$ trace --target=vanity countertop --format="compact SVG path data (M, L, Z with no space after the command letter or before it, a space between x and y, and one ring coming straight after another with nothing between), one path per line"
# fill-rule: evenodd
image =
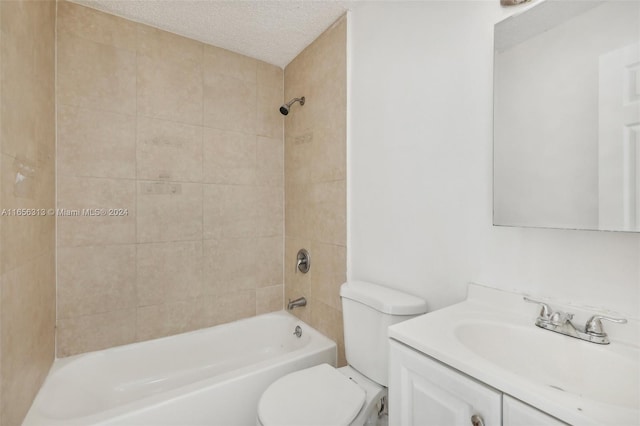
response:
M636 319L624 325L606 323L605 328L611 339L610 345L601 345L584 341L539 328L533 325L540 308L524 302L522 295L470 284L468 300L389 327L389 337L433 358L494 388L533 406L567 423L579 425L589 424L640 425L640 326ZM564 306L548 301L552 308L574 313L574 324L583 324L590 315L603 313L571 306Z

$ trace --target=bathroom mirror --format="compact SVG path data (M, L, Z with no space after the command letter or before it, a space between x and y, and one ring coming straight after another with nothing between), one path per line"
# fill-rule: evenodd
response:
M495 25L494 74L494 225L640 232L640 1L615 0L601 1L546 0Z

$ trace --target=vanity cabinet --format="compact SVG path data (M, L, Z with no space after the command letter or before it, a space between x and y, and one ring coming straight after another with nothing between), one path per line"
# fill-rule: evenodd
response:
M503 397L503 426L530 426L534 425L555 426L561 426L567 424L543 412L508 395L504 394Z
M389 425L410 425L431 426L452 425L501 426L501 405L502 393L496 390L457 372L396 341L391 340L389 396Z
M389 424L406 426L415 425L423 426L462 425L479 426L557 426L566 424L541 411L465 375L437 361L394 340L390 340L389 403Z

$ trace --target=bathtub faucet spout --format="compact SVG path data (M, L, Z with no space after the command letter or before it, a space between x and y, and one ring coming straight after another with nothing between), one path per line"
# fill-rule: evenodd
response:
M288 310L291 310L297 307L301 307L306 306L307 302L305 297L301 297L294 300L289 300L287 307Z

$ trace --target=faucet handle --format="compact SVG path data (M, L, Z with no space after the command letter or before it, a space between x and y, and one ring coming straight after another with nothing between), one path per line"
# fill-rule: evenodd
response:
M538 304L540 307L539 319L548 322L552 314L552 311L548 304L541 301L535 300L525 296L524 295L523 299L525 302Z
M586 333L590 335L597 336L606 336L606 333L604 331L603 326L601 321L604 320L616 323L625 324L627 323L627 319L621 318L617 318L609 317L601 315L594 315L586 322L585 329Z
M562 325L567 322L572 320L575 314L558 311L556 312L555 312L550 316L549 321L552 325L558 326Z

